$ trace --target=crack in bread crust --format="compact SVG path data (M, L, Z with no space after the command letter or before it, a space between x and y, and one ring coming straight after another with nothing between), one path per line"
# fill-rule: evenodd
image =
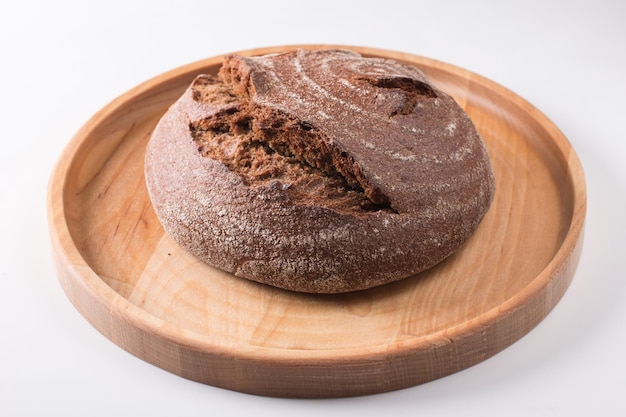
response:
M394 212L386 196L376 189L363 190L367 182L354 160L345 152L334 149L328 138L312 125L280 111L253 104L236 94L230 85L215 77L204 75L197 78L192 87L194 101L227 106L207 117L190 123L189 129L201 155L221 162L239 175L248 186L262 185L272 181L279 181L286 190L292 201L325 206L341 212L364 213L383 210Z

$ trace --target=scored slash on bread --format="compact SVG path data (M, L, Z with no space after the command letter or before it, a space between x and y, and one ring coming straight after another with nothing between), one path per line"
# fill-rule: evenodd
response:
M191 123L190 130L201 155L220 161L233 171L239 174L249 186L261 185L271 181L279 181L285 186L291 200L305 203L313 199L317 204L337 210L357 213L361 210L391 209L387 197L378 189L370 188L359 167L347 152L341 150L321 131L305 121L285 112L252 103L244 97L238 98L228 84L222 83L216 78L204 75L197 78L191 86L195 100L210 104L229 104L207 117Z

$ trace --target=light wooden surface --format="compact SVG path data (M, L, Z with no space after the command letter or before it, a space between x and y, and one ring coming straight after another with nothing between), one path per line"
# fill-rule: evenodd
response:
M502 350L527 333L549 313L570 284L581 251L586 202L584 176L576 154L560 131L537 109L513 93L471 72L437 61L396 52L353 47L366 55L382 56L415 63L467 110L486 142L496 172L497 190L492 208L471 240L456 254L438 266L415 277L367 291L338 295L309 295L293 293L242 280L202 264L180 249L163 231L153 211L144 186L143 153L152 127L197 73L217 70L221 56L184 66L142 84L109 104L83 126L66 148L51 178L48 197L49 221L59 279L65 291L80 313L109 339L140 358L186 378L239 391L265 395L307 397L351 396L387 391L430 381L473 365ZM271 52L277 49L244 51L249 55Z

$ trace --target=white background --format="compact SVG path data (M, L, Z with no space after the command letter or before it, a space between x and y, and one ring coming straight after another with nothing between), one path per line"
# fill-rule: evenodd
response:
M241 415L270 416L377 415L586 416L626 416L626 237L626 134L626 2L605 0L581 1L367 1L349 2L313 0L307 3L268 1L104 1L46 1L0 0L0 416ZM508 349L471 368L427 384L380 395L334 400L292 400L258 397L198 384L167 373L126 353L92 328L68 301L54 274L46 218L46 188L53 165L72 136L97 110L133 86L170 69L211 56L254 47L297 43L326 43L369 46L404 51L445 61L484 75L518 93L544 112L566 134L583 162L588 186L588 212L584 250L574 281L560 303L540 325Z

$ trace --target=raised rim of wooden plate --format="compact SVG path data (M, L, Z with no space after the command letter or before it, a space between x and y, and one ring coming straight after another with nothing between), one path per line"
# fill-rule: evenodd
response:
M551 139L550 150L564 166L558 169L567 173L562 183L570 188L568 201L571 218L566 219L566 231L559 248L545 267L531 282L501 304L463 322L428 335L396 341L392 346L381 344L355 349L292 349L252 346L234 351L215 344L203 335L179 328L145 311L116 292L92 269L77 247L67 221L66 202L71 196L66 192L69 170L84 141L119 108L145 101L148 96L158 97L173 81L184 85L204 68L220 65L223 56L218 56L183 66L158 76L132 89L114 100L91 118L76 134L64 150L51 177L48 192L48 221L59 280L68 297L83 316L108 338L121 347L144 360L183 377L208 384L253 394L292 397L332 397L361 395L382 392L420 384L466 368L489 357L505 348L527 333L551 311L569 286L580 256L586 208L586 188L582 167L568 140L548 118L528 102L502 86L470 71L432 59L396 51L341 45L289 45L239 51L242 55L258 55L302 48L338 48L351 49L368 56L376 56L411 62L433 71L443 71L465 79L473 85L490 92L518 109L544 129ZM153 106L167 106L163 98ZM173 103L177 95L169 95L166 99Z

